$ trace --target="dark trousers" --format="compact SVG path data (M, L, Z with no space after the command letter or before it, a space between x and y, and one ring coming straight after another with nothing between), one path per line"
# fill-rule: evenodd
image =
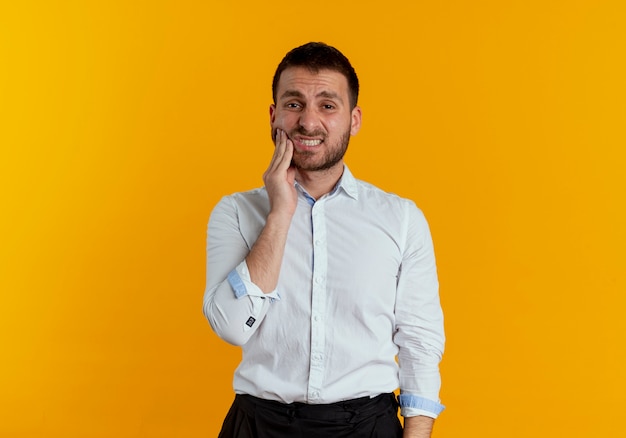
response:
M260 399L249 395L237 395L224 421L219 438L393 438L402 438L402 427L397 416L398 405L394 394L383 394L373 398L367 397L325 405L310 405L302 403L283 404L278 402Z

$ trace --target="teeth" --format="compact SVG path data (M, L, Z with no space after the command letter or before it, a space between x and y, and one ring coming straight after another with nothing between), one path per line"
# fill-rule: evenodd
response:
M322 141L318 139L316 140L300 140L301 143L306 146L315 146L320 144L321 142Z

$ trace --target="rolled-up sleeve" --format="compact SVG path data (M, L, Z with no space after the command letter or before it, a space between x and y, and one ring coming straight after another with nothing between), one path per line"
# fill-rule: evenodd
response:
M399 348L398 359L400 370L400 401L402 415L406 417L420 415L436 418L445 407L440 403L439 394L441 383L439 368L445 341L442 311L439 298L439 287L433 245L428 225L422 212L412 203L407 203L405 233L402 263L398 281L395 315L396 319L396 332L393 339Z
M214 208L209 221L207 235L207 253L206 284L203 302L203 311L214 331L224 340L234 345L244 345L259 326L268 309L270 302L279 298L276 290L267 294L262 292L251 280L245 260L250 250L249 244L242 236L237 206L231 197L225 197Z

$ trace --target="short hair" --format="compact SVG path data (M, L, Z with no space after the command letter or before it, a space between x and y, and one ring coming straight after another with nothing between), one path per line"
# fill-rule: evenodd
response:
M317 73L321 70L330 70L338 72L346 77L348 84L350 102L352 109L356 106L358 98L359 88L359 82L355 71L349 61L340 51L333 47L321 42L310 42L293 49L287 53L278 66L273 78L272 89L274 103L276 103L278 82L283 71L291 67L304 67L309 69L313 73Z

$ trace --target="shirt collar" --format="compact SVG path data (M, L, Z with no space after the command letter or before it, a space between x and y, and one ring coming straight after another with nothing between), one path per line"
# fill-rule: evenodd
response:
M344 165L344 169L342 175L337 183L334 188L330 191L329 196L334 195L340 188L349 196L358 201L358 189L356 180L346 165ZM310 202L316 202L313 198L309 196L305 189L296 181L295 185L303 194Z
M344 165L344 171L333 192L334 192L340 188L344 190L345 193L351 197L356 200L358 199L358 191L357 184L356 180L346 165Z

